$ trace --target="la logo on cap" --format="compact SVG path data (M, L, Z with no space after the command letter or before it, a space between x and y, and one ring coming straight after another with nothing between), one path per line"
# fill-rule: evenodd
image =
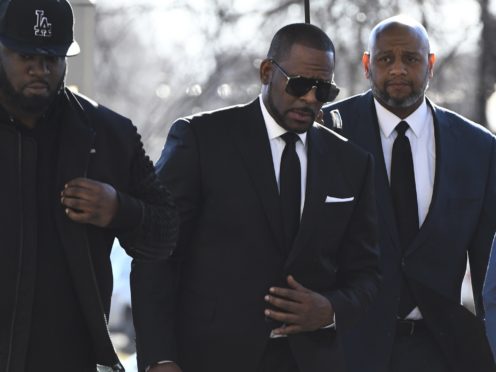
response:
M52 35L52 24L48 22L48 18L44 15L44 10L36 10L35 12L37 20L35 25L34 28L35 33L33 34L36 36L47 37L51 37Z

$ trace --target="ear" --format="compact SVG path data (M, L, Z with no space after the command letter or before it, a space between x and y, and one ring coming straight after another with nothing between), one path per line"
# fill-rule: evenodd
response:
M368 52L364 52L362 56L362 64L366 78L369 79L370 63L370 53Z
M271 63L270 59L264 59L261 63L259 72L260 76L261 83L264 85L268 85L270 82L273 69L272 63Z
M429 77L430 78L434 77L433 76L433 70L436 59L436 57L434 53L429 53L428 58Z

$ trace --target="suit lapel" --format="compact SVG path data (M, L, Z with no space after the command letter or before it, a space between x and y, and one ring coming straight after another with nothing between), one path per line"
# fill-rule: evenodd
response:
M240 153L244 163L259 197L267 218L270 227L274 234L277 245L280 252L284 251L284 241L279 194L274 169L270 145L265 124L258 99L257 99L242 109L246 114L233 123L231 134Z
M386 229L395 245L398 245L399 241L390 189L380 136L379 129L380 131L372 94L370 91L361 97L356 106L357 114L356 122L351 125L349 132L345 131L344 135L352 139L359 146L372 154L375 160L375 187L378 211L388 229Z
M407 250L406 255L411 254L414 250L422 245L427 239L433 227L433 221L440 221L439 217L442 212L443 201L446 195L446 191L450 187L444 182L452 177L449 176L449 170L456 159L456 155L450 152L450 149L456 149L456 134L449 121L445 119L443 114L437 110L435 106L429 101L427 101L429 106L432 110L434 122L435 134L436 157L435 174L432 198L426 218L419 232L413 242Z
M332 191L327 189L325 185L331 185L335 181L340 182L344 179L339 175L340 171L335 157L331 156L330 150L323 141L323 137L318 135L319 128L315 125L308 131L307 138L308 147L307 152L307 175L305 201L299 229L289 255L285 264L286 268L291 264L305 246L308 238L311 234L312 228L312 222L316 218L320 218L316 214L317 207L324 202L327 192ZM343 189L338 185L334 185L340 190Z

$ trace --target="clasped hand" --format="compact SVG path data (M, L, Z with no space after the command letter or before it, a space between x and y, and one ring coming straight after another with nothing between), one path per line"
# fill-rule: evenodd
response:
M87 223L102 227L107 227L117 213L118 205L117 191L111 185L86 178L76 178L67 183L61 193L61 202L65 209L66 215L73 221L80 223Z
M277 335L285 335L298 333L308 331L313 331L328 326L333 322L334 312L331 304L328 299L318 293L306 288L289 275L287 281L289 288L273 287L269 289L269 294L265 296L265 301L269 303L277 309L265 309L265 316L284 324L284 326L273 330L273 333Z

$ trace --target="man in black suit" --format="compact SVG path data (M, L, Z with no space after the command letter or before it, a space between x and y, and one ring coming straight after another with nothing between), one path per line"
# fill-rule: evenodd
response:
M417 21L403 17L395 17L381 22L372 30L368 51L363 54L363 67L371 85L370 91L324 108L324 122L331 127L331 118L339 110L342 120L342 133L349 139L374 155L376 161L375 180L381 240L381 267L383 275L383 286L365 318L345 337L344 348L346 355L351 356L349 366L351 372L423 371L493 371L494 367L483 333L482 323L460 305L461 287L469 255L476 310L479 318L483 317L481 291L489 253L496 226L496 142L494 136L479 125L434 104L424 96L433 72L435 57L430 50L427 32Z
M150 346L141 352L140 369L160 361L169 362L153 366L149 371L221 372L288 371L297 372L340 371L341 357L335 333L348 328L360 317L377 291L379 283L374 196L372 186L373 165L370 156L335 133L313 122L323 103L334 99L337 93L333 78L335 52L331 41L321 29L307 24L291 24L279 30L273 39L267 58L261 63L260 76L263 87L261 96L250 103L178 120L171 129L161 157L157 165L159 177L169 185L177 203L181 219L178 247L164 271L164 287L169 295L163 297L165 319L161 318L153 330L164 338L160 344ZM134 313L140 315L140 301L135 297Z

